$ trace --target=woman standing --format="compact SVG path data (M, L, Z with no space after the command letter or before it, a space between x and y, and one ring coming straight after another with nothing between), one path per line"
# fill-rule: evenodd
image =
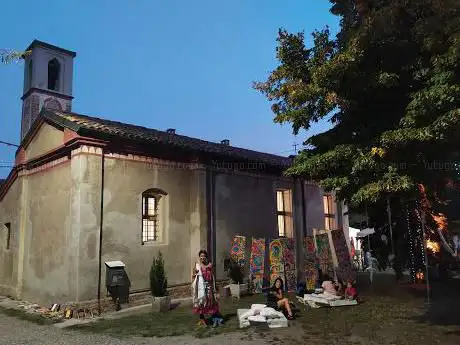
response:
M214 325L221 324L223 320L219 315L219 305L216 296L216 292L215 281L213 273L213 265L208 260L208 253L204 250L200 250L199 254L199 259L192 271L193 311L200 316L199 324L206 326L205 315L210 315L213 317Z

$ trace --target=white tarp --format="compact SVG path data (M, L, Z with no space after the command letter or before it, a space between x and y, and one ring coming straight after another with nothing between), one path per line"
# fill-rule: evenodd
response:
M356 237L359 238L365 237L369 235L374 234L375 232L374 228L368 228L364 229L357 233Z

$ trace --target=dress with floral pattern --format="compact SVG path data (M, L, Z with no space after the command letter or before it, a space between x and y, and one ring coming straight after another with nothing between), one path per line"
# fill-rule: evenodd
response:
M197 314L203 314L201 315L210 314L214 314L219 312L219 305L215 295L216 291L215 290L215 285L213 273L213 267L210 262L207 266L201 265L201 270L204 282L205 290L205 296L204 303L197 306L194 306L193 311Z

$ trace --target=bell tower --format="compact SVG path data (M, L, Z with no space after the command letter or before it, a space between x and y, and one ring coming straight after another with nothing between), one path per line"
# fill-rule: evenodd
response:
M25 51L32 51L25 59L24 68L24 86L22 99L23 103L22 111L21 134L21 141L23 140L37 118L42 108L66 111L71 111L72 101L73 63L76 53L71 51L66 50L38 40L34 40Z

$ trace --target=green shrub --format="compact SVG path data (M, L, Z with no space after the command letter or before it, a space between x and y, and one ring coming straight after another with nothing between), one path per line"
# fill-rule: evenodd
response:
M164 267L164 262L163 257L161 252L159 252L158 258L154 257L150 271L150 288L152 296L157 297L163 297L167 295L167 279Z

